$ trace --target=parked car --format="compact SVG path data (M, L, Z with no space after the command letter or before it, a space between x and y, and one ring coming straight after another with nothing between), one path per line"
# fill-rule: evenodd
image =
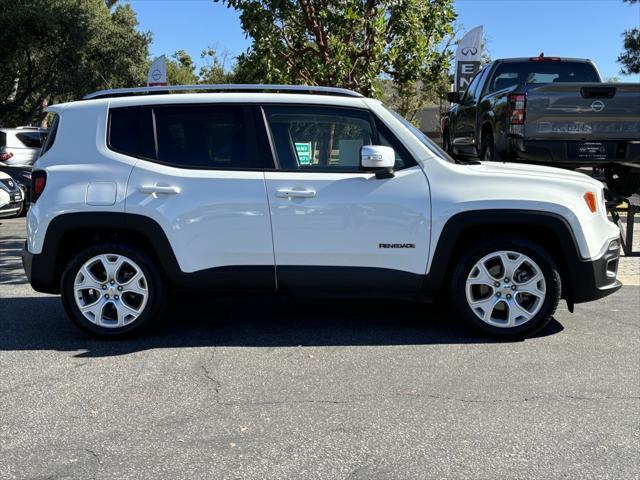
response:
M462 157L477 157L490 161L516 161L570 168L595 167L604 169L608 187L614 192L624 195L631 195L640 189L640 84L602 83L596 67L590 60L550 57L498 59L481 70L474 78L465 92L453 92L448 97L454 104L444 118L442 126L444 147L450 154Z
M491 335L528 336L548 323L561 297L572 305L607 296L622 287L616 276L619 249L619 229L606 217L603 184L579 173L539 166L479 162L458 164L416 128L380 103L348 90L318 87L257 86L220 86L217 93L161 94L163 87L97 92L78 102L48 107L55 117L51 133L33 170L32 205L27 216L27 238L22 261L32 287L38 291L60 294L68 315L81 329L102 336L120 336L143 328L164 312L169 290L260 291L305 295L392 297L427 300L447 292L453 312ZM205 87L172 86L165 89L179 91Z
M9 194L3 190L0 189L0 209L7 205L9 203L10 203L11 198Z
M0 218L5 218L16 217L22 214L25 207L25 189L10 176L0 171L0 189L5 193L8 198L8 202L2 206L0 206Z
M37 158L41 149L43 142L47 135L47 129L35 127L19 127L17 128L0 128L0 161L6 165L32 165Z

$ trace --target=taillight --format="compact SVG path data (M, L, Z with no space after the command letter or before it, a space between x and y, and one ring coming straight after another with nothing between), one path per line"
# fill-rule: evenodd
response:
M0 161L6 161L13 157L13 153L11 152L3 152L5 153L0 153Z
M509 125L524 125L525 121L526 98L526 94L511 94L508 96L509 112Z
M31 183L31 203L35 203L43 192L45 188L46 184L47 176L46 172L42 170L37 170L32 172Z

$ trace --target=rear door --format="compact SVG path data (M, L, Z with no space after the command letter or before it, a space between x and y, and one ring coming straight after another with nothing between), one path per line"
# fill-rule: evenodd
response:
M338 292L391 293L416 293L422 285L428 256L430 220L430 200L428 183L422 170L387 129L366 110L312 106L264 106L264 113L277 162L277 171L266 171L267 192L271 208L278 288L313 293L324 291ZM360 147L369 144L381 144L393 147L396 152L396 169L394 178L378 179L373 173L362 171L359 166Z
M126 211L154 219L166 234L182 271L200 282L203 288L240 289L275 289L274 261L269 212L265 188L264 169L273 166L271 158L257 151L254 134L255 130L251 108L236 105L176 105L137 109L112 110L110 124L111 149L125 153L131 149L141 151L128 183ZM145 144L142 148L134 141L146 138ZM142 124L145 130L131 135Z

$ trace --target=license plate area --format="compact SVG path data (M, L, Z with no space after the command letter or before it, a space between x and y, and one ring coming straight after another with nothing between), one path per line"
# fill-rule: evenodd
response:
M567 146L568 152L568 158L599 160L616 157L616 143L612 142L569 142Z

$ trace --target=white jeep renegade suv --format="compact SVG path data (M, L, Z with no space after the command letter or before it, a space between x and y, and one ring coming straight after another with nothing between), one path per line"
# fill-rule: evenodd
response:
M33 204L27 216L28 234L22 261L34 290L61 294L67 313L78 326L94 334L116 336L136 331L161 315L169 289L285 292L305 295L378 296L427 299L446 291L458 315L492 335L528 336L548 323L561 297L572 304L598 299L621 288L616 273L619 253L618 228L606 218L603 185L582 174L547 167L483 162L457 164L419 131L378 102L347 90L317 87L263 86L198 86L209 93L170 94L164 87L97 92L81 101L49 107L56 117L42 155L34 166L32 182ZM170 87L171 92L191 87Z

